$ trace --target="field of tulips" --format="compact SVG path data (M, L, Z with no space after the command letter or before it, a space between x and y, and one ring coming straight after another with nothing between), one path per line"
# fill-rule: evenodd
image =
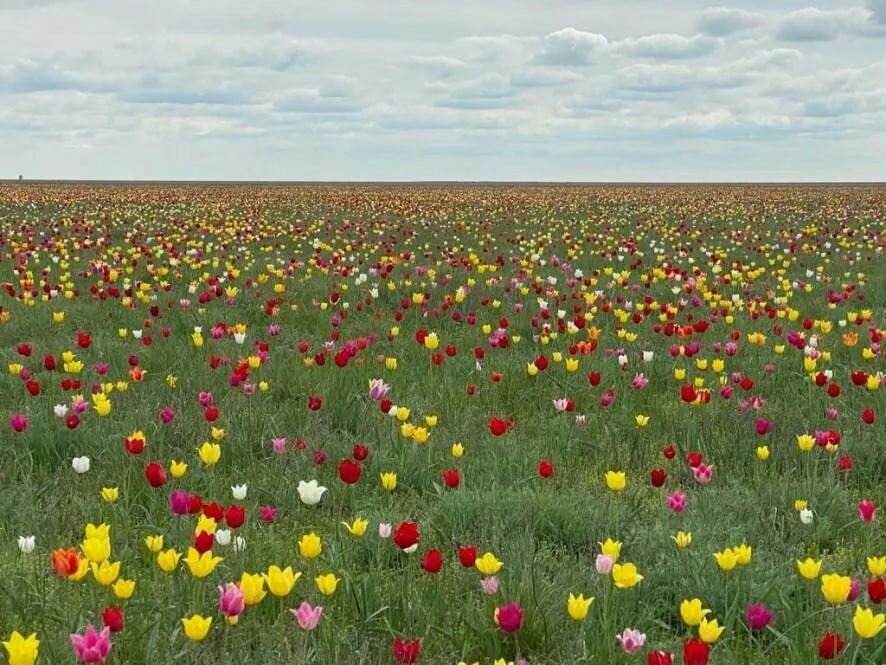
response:
M880 187L640 186L234 186L7 184L0 187L0 650L11 665L75 663L597 664L886 663L886 527L886 446L883 349L886 302L886 189Z

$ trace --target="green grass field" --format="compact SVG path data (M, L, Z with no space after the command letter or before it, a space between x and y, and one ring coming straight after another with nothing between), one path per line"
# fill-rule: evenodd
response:
M106 663L413 663L394 640L420 640L419 663L665 663L670 652L674 663L816 663L827 631L844 641L835 663L886 663L882 600L886 550L886 453L883 350L886 272L883 254L886 189L879 187L593 187L151 186L5 185L0 190L0 637L37 634L40 664L76 662L69 635L103 625L103 609L120 607L126 626L111 634ZM269 592L230 623L220 610L218 587L275 565L302 574L285 597ZM681 619L680 602L696 597L725 630L703 648L697 628ZM622 543L616 565L634 563L643 580L623 590L598 556L607 538ZM185 562L189 548L208 544L221 560L205 577L195 577ZM496 591L478 566L459 562L461 545L500 560ZM413 521L419 526L418 550L408 553L379 531ZM155 534L182 556L173 572L164 572L144 539ZM724 573L713 555L746 544L751 560ZM135 581L134 592L101 583L101 561L120 562L119 578ZM314 630L304 630L289 611L305 602L324 609ZM189 640L181 620L196 614L213 619L205 638ZM302 503L297 485L311 479L328 488L316 506ZM245 523L237 528L201 515L220 515L232 504L245 507ZM838 598L826 600L821 574L854 580ZM616 637L630 627L645 633L645 643L630 655ZM569 594L595 598L582 621L567 613ZM761 603L773 614L765 628L751 629L745 611ZM320 536L320 556L303 557L298 542L309 532ZM10 663L31 663L29 647L9 641ZM314 579L331 572L340 580L332 596L323 594ZM807 558L822 562L820 573L806 581L796 563ZM517 630L499 613L514 602L524 611ZM152 487L145 470L154 461L165 470L165 484ZM84 544L86 524L110 526L109 535ZM207 465L197 450L217 442L221 458ZM608 471L625 472L624 490L607 487ZM375 378L390 386L383 398L369 392ZM860 516L860 501L878 507L870 521ZM396 473L396 489L386 490L379 476ZM342 525L368 520L362 537ZM490 419L504 420L504 434L492 434ZM687 547L674 544L679 531L692 534ZM172 461L187 463L186 473L174 478ZM72 468L81 456L90 458L85 474ZM870 607L871 621L852 618Z

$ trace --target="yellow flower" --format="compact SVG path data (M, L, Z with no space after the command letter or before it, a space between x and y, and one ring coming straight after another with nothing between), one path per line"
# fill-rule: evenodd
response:
M316 533L312 532L302 536L298 542L299 551L301 556L307 559L312 559L318 557L322 550L321 538Z
M414 433L416 428L413 424L408 422L403 422L400 427L400 433L402 437L407 438L411 438Z
M244 602L246 606L250 606L255 605L261 602L267 594L264 588L265 580L261 573L251 574L244 571L241 575L239 586L244 595Z
M851 578L847 576L843 576L836 574L826 574L821 576L821 592L826 601L832 604L841 604L847 602L851 589Z
M198 521L193 534L198 535L204 531L209 534L215 534L217 527L217 523L213 518L203 514L199 514Z
M605 475L605 479L607 486L610 490L618 492L624 490L626 485L626 476L625 472L621 471L618 472L609 470Z
M329 573L317 576L315 579L315 584L318 590L323 594L329 596L333 595L336 591L337 585L340 580L332 573Z
M392 491L396 488L397 484L397 474L393 472L385 472L380 474L381 484L384 489L388 491Z
M807 508L808 504L807 500L801 499L797 499L794 503L794 507L796 511L800 512Z
M418 444L422 444L426 443L429 437L429 433L427 429L423 427L416 427L413 431L412 436L413 440Z
M676 547L681 549L687 547L691 544L692 538L691 532L678 531L675 535L671 536L672 539L675 543Z
M90 570L90 566L91 564L88 559L82 557L79 561L77 571L73 574L68 576L68 580L75 582L80 581L87 575Z
M742 544L733 548L733 552L736 556L736 560L739 565L747 565L751 562L752 554L752 547Z
M875 577L881 577L886 575L886 556L878 557L871 556L867 558L866 562L870 574Z
M616 587L619 589L629 589L638 584L644 577L638 574L635 564L631 563L619 564L616 563L612 569L612 577Z
M758 446L756 449L756 454L757 458L761 461L766 461L770 456L770 451L768 446Z
M110 557L111 549L110 538L98 536L87 537L82 543L81 548L82 552L89 562L96 563L100 563L106 560Z
M613 562L617 561L620 555L622 545L622 541L614 541L610 538L607 538L605 542L599 542L601 553L607 555L612 558Z
M210 629L212 622L212 617L203 617L197 613L191 616L181 619L184 629L185 634L191 641L201 641L206 637Z
M738 562L736 555L731 548L727 548L720 552L714 553L714 556L721 570L725 572L729 572L734 569Z
M642 428L647 426L649 422L650 417L646 415L639 414L635 416L635 420L637 427Z
M173 548L170 548L157 554L157 563L161 570L167 573L170 573L174 571L178 565L181 556L182 555Z
M404 422L408 420L410 415L410 408L403 406L397 408L395 416L399 422Z
M537 375L539 371L537 366L533 363L527 363L527 374L531 377L533 377Z
M356 518L351 525L346 522L342 522L342 525L346 527L350 534L357 537L361 537L366 533L369 523L367 519Z
M269 590L274 596L283 597L289 594L297 581L301 577L301 573L294 573L290 565L281 570L277 565L271 565L267 573L263 575Z
M797 570L802 577L807 580L813 580L818 577L822 564L821 560L816 561L811 558L807 558L802 562L798 560L796 562Z
M485 552L482 556L477 558L475 562L476 569L483 575L488 576L496 575L503 566L503 562L499 561L492 552Z
M686 376L686 370L683 368L675 368L673 373L674 377L677 381L683 381Z
M93 576L98 583L103 586L108 586L114 583L118 577L121 565L121 561L111 563L105 559L101 564L91 563L90 566Z
M565 365L567 372L574 372L578 370L579 364L578 359L571 357L566 359Z
M682 620L686 625L691 627L699 625L704 618L712 610L703 608L701 599L696 598L683 600L680 605L680 612Z
M216 441L220 441L224 439L225 435L225 430L222 428L218 428L213 426L211 429L211 438Z
M221 456L221 448L219 444L215 443L204 442L198 450L201 460L207 465L213 465L217 463Z
M8 640L2 642L8 656L8 661L9 665L34 665L38 654L40 641L37 638L37 633L32 633L26 638L17 631L13 631Z
M705 618L702 618L698 629L700 639L707 643L715 643L725 629L725 626L719 626L717 619L709 621Z
M808 434L804 434L800 435L797 435L796 439L798 447L801 451L805 452L809 452L814 448L815 444L815 440L813 436Z
M431 350L436 350L439 345L439 339L436 333L431 333L426 335L424 339L424 345L426 349Z
M438 416L434 415L434 416L429 415L425 417L425 424L430 428L436 427L438 423Z
M861 606L856 606L853 618L853 627L857 635L863 639L872 639L886 628L886 616L882 613L874 615L872 610L868 608L863 609Z
M387 357L385 360L385 365L387 370L393 371L397 369L398 363L397 358L393 357Z
M464 446L460 443L457 442L452 444L451 450L451 454L453 458L458 459L462 457L464 453Z
M175 388L177 383L177 377L172 374L168 374L165 378L165 380L167 384L170 388Z
M582 594L575 596L574 594L570 593L567 600L567 611L570 617L575 621L583 621L587 616L590 606L594 600L593 596L586 599Z
M185 561L193 577L202 578L212 573L218 564L223 561L223 557L214 557L211 550L201 553L194 548L189 546Z
M101 489L101 497L105 502L113 503L117 501L119 496L119 492L117 487L106 487Z
M135 580L119 578L111 587L114 594L118 599L125 600L129 599L133 594L136 584Z
M188 467L188 464L183 461L172 460L170 464L170 473L174 478L178 479L185 475Z

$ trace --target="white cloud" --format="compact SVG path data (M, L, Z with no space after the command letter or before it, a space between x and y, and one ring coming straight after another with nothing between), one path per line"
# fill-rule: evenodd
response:
M550 33L545 36L542 50L535 56L534 61L540 64L553 65L586 65L590 63L594 55L603 51L610 45L609 40L602 34L580 31L572 27L569 27Z
M615 47L619 52L639 57L658 59L677 59L697 57L710 52L723 44L722 39L701 35L695 35L691 37L675 34L656 34L635 38L628 38L617 43Z
M699 32L714 36L725 36L741 31L760 26L763 21L762 15L740 9L721 7L713 7L703 11L697 20L697 28Z
M864 34L868 32L870 14L865 10L861 8L830 10L823 10L813 7L809 7L789 13L780 23L777 33L778 37L786 41L830 41L843 34Z

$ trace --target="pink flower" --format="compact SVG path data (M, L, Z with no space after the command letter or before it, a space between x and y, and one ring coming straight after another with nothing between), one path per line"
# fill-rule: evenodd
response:
M632 381L632 387L638 390L644 388L648 384L648 380L642 372L637 374L636 374Z
M773 616L772 612L767 608L765 604L751 604L746 608L745 619L747 624L753 631L760 631L765 629L771 621Z
M174 490L169 496L169 503L172 513L176 515L185 515L190 513L191 503L191 496L187 491L181 490Z
M852 578L850 586L850 591L847 600L850 602L856 600L860 594L861 589L859 580L855 578Z
M611 571L615 560L610 555L604 554L598 554L595 560L595 567L599 575L608 575Z
M201 405L204 409L209 406L213 404L213 396L211 392L201 391L198 398Z
M724 399L730 399L733 393L733 388L728 385L723 385L720 390L720 396Z
M701 463L693 469L693 474L695 479L699 484L706 485L711 481L713 472L713 465L708 465Z
M272 438L272 444L274 452L278 454L283 454L286 450L286 439L282 437Z
M600 399L600 405L605 408L609 406L612 402L614 398L614 392L612 389L608 389Z
M27 416L20 414L13 414L10 419L10 424L12 428L15 432L22 432L27 430L29 422Z
M497 576L486 577L480 580L480 585L483 592L489 595L495 594L498 590L499 582Z
M159 415L160 419L163 424L169 424L175 418L175 414L174 410L168 407L166 407L161 410Z
M277 511L275 507L270 505L264 505L259 508L259 515L261 520L267 523L271 523L274 521L277 514Z
M390 386L380 379L374 379L370 381L369 388L369 397L374 401L379 401L385 397L390 390Z
M235 623L240 614L244 611L245 607L244 595L238 584L234 583L228 583L223 586L218 586L219 596L219 608L222 614L224 614L230 623Z
M770 421L765 418L758 418L755 423L755 430L758 435L762 436L768 433L770 429L771 425Z
M826 417L830 420L834 421L838 419L839 415L839 411L833 407L829 407L826 411Z
M323 611L323 607L319 606L313 607L305 601L296 609L290 610L300 627L304 630L309 631L315 629L321 618Z
M870 523L874 521L876 510L876 506L872 501L865 499L858 503L858 513L859 517L863 522Z
M646 635L638 630L631 628L627 628L620 634L616 635L616 636L625 652L632 655L638 652L643 646L646 639Z
M497 609L496 615L499 627L504 633L515 633L520 629L522 622L524 611L517 603L510 603Z
M670 510L675 513L682 513L686 507L686 495L679 491L675 491L667 497L667 504Z
M72 645L74 649L77 660L84 663L104 663L110 651L112 645L110 639L110 628L106 626L99 633L91 623L86 628L84 635L73 633L69 636Z
M737 344L733 342L727 342L725 346L725 351L726 355L730 357L734 356L737 352L738 348Z

